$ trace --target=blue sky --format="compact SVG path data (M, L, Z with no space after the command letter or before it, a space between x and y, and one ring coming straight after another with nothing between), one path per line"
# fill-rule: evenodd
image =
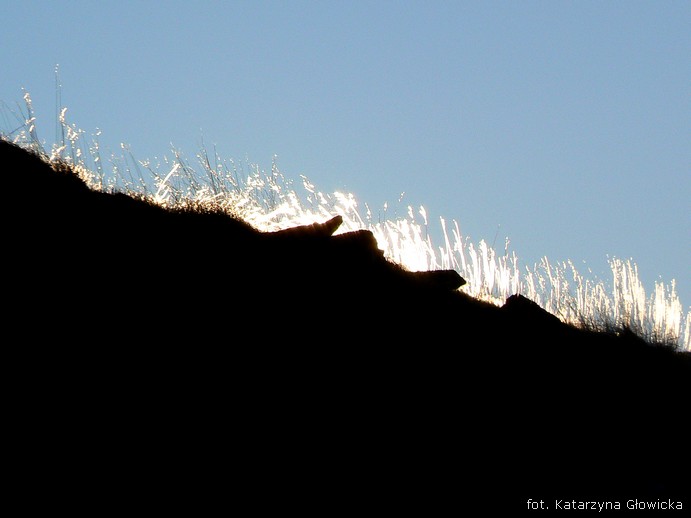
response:
M24 88L33 98L40 136L53 142L56 107L55 66L59 65L62 98L69 120L89 133L100 129L102 147L118 153L120 141L129 144L135 157L143 160L170 154L171 144L191 158L204 145L214 145L223 158L246 159L269 170L274 154L282 174L297 181L302 173L323 192L346 191L375 209L405 193L403 204L424 205L434 225L440 216L457 222L473 243L483 239L502 248L505 237L522 262L529 265L546 255L551 261L572 260L584 273L588 267L608 280L607 256L633 259L649 291L655 280L677 281L682 304L688 309L691 299L691 1L419 1L287 1L118 2L54 1L13 2L3 7L0 35L0 100L11 106L21 102Z

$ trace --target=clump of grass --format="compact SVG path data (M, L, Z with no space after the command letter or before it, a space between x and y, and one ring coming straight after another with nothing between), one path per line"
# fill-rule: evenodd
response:
M242 218L259 229L268 231L318 221L341 215L344 221L338 232L366 229L372 231L387 257L412 270L454 269L468 282L462 289L474 297L500 305L512 294L521 293L564 321L593 330L608 332L633 332L649 341L691 351L691 313L685 313L677 294L674 279L670 284L656 283L652 294L647 294L638 275L638 268L632 260L609 259L612 281L609 289L602 280L584 277L571 262L552 263L546 256L537 265L521 267L517 255L509 250L508 240L501 255L483 240L474 243L461 234L458 222L439 219L443 244L433 243L428 231L429 224L425 207L407 207L407 217L374 218L369 205L362 210L353 194L340 192L326 193L320 191L305 177L301 175L298 187L280 172L275 157L268 172L256 165L221 158L215 150L202 149L196 154L194 166L178 149L172 149L172 155L156 160L137 160L126 145L122 145L120 155L108 157L109 168L104 165L98 132L89 139L83 131L66 121L66 110L60 107L56 130L56 142L47 153L38 136L30 95L24 95L25 107L12 111L4 104L3 122L10 130L4 133L4 137L46 154L53 160L62 160L74 166L93 187L100 190L125 192L146 197L164 206L192 203L212 205Z

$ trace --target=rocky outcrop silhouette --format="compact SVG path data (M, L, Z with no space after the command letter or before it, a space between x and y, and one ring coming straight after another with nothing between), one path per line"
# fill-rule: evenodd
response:
M521 512L531 500L653 498L689 502L688 404L691 385L691 356L627 333L600 333L569 326L518 294L499 307L463 294L464 280L454 271L411 272L384 257L370 231L335 234L341 218L274 232L262 232L224 211L192 206L165 208L127 193L93 191L71 168L0 139L0 163L6 211L4 229L6 346L12 353L11 369L22 410L14 421L29 445L20 478L40 474L55 502L95 502L130 509L133 501L195 512L251 506L258 513L279 509L323 514L335 512L467 512L478 516Z

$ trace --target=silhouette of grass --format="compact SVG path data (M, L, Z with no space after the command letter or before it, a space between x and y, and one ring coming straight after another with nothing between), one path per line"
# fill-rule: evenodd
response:
M110 172L105 166L97 133L88 139L86 133L66 120L66 108L60 108L56 128L56 142L47 153L51 160L63 160L74 166L93 187L109 192L118 191L145 197L163 206L179 206L187 204L220 208L263 230L275 230L341 215L344 221L336 234L361 229L371 230L386 257L414 271L454 269L468 282L462 290L473 297L499 305L514 293L522 294L564 321L589 330L616 333L633 332L648 341L691 351L691 312L685 312L677 294L674 279L667 285L657 281L651 294L647 293L639 277L637 265L630 259L609 258L612 280L610 288L601 280L584 276L571 261L554 263L544 256L537 265L520 267L516 253L509 250L508 240L502 254L482 240L475 244L461 234L458 222L439 221L443 245L433 243L428 231L429 225L425 208L406 207L407 217L374 218L370 207L365 204L363 214L354 195L340 192L326 193L320 191L303 175L298 187L281 173L274 158L269 173L252 164L223 159L214 149L200 148L194 166L180 150L172 149L172 157L165 156L156 162L136 159L127 145L122 145L121 154L109 156ZM5 138L34 149L45 151L38 135L30 94L25 93L23 109L19 104L15 112L4 105Z
M603 494L608 500L637 495L679 499L688 494L690 455L683 442L691 368L691 355L645 342L630 330L595 333L567 325L524 296L511 296L501 307L457 291L464 282L455 270L411 272L385 259L372 232L365 230L332 235L344 221L342 216L277 232L261 232L243 220L226 216L223 207L268 219L262 224L279 226L300 216L305 202L296 203L277 169L253 179L214 164L211 178L203 169L216 158L202 156L202 169L190 167L179 153L159 169L146 164L131 165L127 183L143 191L107 194L113 183L82 166L69 166L80 154L64 152L48 165L46 159L0 140L12 222L7 228L8 270L18 282L6 282L8 336L24 338L27 346L16 347L31 357L16 363L28 414L35 416L36 444L66 454L57 464L40 449L37 456L60 468L87 460L89 480L138 482L148 492L154 479L171 499L171 488L204 502L213 486L226 501L228 473L248 483L243 491L253 503L281 491L305 503L320 494L328 505L356 499L358 510L377 504L429 511L431 504L446 509L475 499L484 515L491 500L493 513L538 495L542 498ZM333 195L334 205L353 212L353 225L364 225L353 196ZM466 253L469 264L490 271L490 246L477 254ZM308 185L316 201L313 211L331 207ZM403 219L403 235L411 235L410 219ZM114 469L109 455L117 456L124 469ZM561 282L551 265L546 278ZM260 199L254 202L244 191L256 192ZM96 179L93 189L82 180Z

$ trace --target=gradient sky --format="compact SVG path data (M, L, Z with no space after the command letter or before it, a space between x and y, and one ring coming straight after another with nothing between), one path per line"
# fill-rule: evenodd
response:
M404 192L403 205L425 206L434 227L440 216L457 222L473 243L484 239L502 249L506 236L522 263L529 265L546 255L551 261L572 260L585 274L588 268L609 282L607 257L632 258L649 292L656 280L676 282L685 309L691 304L691 2L687 1L357 1L122 1L112 2L7 1L0 24L0 100L12 108L21 103L24 89L32 95L40 136L51 144L55 137L56 97L55 66L59 65L62 103L70 121L89 133L100 129L102 147L116 153L123 141L140 160L170 155L171 143L191 159L203 146L215 145L222 158L247 160L269 170L274 154L282 174L297 181L302 173L322 192L347 191L374 209L394 204Z

